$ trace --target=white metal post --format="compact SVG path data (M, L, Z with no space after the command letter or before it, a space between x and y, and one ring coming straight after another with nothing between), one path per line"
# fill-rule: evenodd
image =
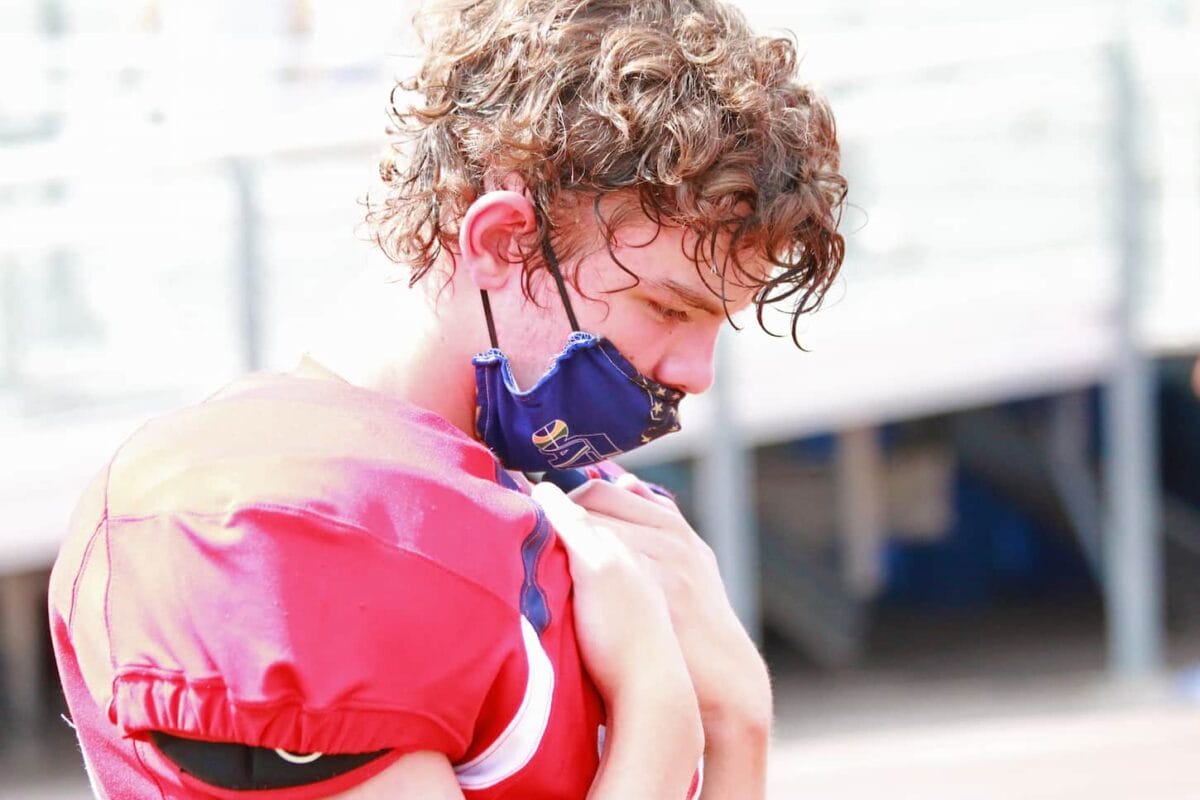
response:
M1164 618L1161 566L1160 515L1154 365L1138 338L1137 315L1142 305L1145 276L1145 189L1141 173L1137 127L1141 112L1135 86L1129 36L1113 44L1109 53L1113 90L1113 157L1117 172L1115 212L1119 276L1116 318L1118 334L1113 370L1105 389L1105 474L1108 499L1103 552L1110 670L1119 677L1130 678L1153 674L1163 662Z

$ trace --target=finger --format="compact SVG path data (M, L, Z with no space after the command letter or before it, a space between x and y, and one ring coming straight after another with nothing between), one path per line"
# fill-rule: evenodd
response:
M547 482L535 484L531 491L532 498L542 509L548 522L569 549L580 550L585 554L595 548L592 544L593 537L588 535L591 524L588 518L588 512L565 495L559 487Z
M549 483L539 483L531 490L532 497L542 508L547 519L572 557L582 559L594 568L609 560L628 558L630 553L629 549L600 518L575 503L556 486Z
M632 473L623 473L614 481L615 485L677 513L679 513L678 506L671 497L658 491Z
M638 494L602 480L593 480L572 491L568 498L589 511L633 523L655 527L677 529L684 520L675 510L667 508Z
M651 561L662 563L673 563L682 557L683 541L677 534L660 528L631 522L596 512L589 512L591 521L595 528L604 531L605 535L611 536L621 543L626 549Z

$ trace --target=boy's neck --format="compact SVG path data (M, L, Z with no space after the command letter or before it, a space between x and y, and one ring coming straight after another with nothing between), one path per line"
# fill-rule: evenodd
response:
M471 358L482 349L477 342L482 324L478 296L451 285L439 294L434 284L441 286L437 275L428 275L414 287L370 267L353 282L328 312L306 355L314 364L354 385L385 393L437 414L474 439L475 381Z

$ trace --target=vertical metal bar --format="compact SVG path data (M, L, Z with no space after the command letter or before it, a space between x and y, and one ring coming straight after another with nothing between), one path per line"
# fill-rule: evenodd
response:
M1164 642L1156 411L1154 366L1138 339L1137 315L1143 303L1145 206L1136 124L1141 115L1134 79L1131 44L1127 35L1110 47L1108 55L1113 89L1113 158L1117 171L1115 221L1120 277L1116 310L1117 342L1113 370L1105 389L1105 473L1109 496L1104 544L1105 582L1110 670L1119 677L1136 677L1151 674L1162 666Z
M705 538L714 551L734 610L755 641L761 642L762 631L758 552L752 499L754 495L753 465L737 423L731 395L730 352L726 337L718 341L717 374L711 393L713 412L712 427L706 438L707 444L698 457L696 480L698 502L697 509Z
M233 158L230 163L237 210L237 247L235 261L239 303L238 318L241 327L242 359L243 368L248 371L259 369L263 365L262 316L262 271L259 232L261 222L258 212L254 168L247 158Z

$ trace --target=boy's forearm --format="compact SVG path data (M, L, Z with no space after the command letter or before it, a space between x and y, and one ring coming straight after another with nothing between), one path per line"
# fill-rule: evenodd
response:
M694 696L688 691L655 691L644 696L644 700L629 697L610 708L607 736L599 770L588 796L589 800L626 800L633 797L676 798L683 800L704 746L701 722Z
M705 720L705 764L702 800L759 800L765 797L771 726L771 710L769 705L765 708L730 713L720 716L711 716Z
M715 732L706 735L704 782L701 800L756 800L765 797L767 764L769 747L769 726L743 728L739 733L731 730L724 733Z

